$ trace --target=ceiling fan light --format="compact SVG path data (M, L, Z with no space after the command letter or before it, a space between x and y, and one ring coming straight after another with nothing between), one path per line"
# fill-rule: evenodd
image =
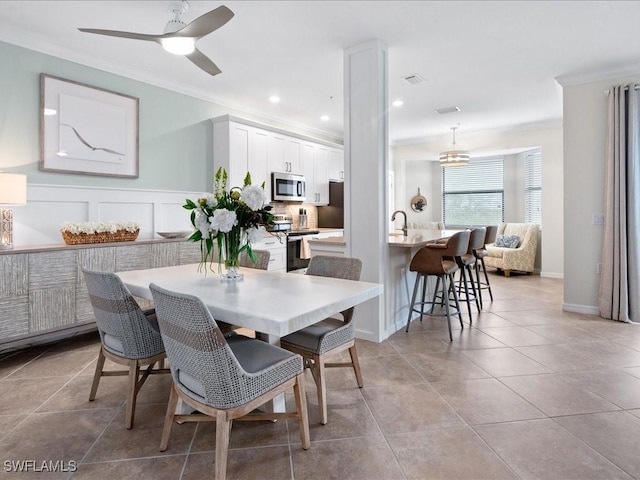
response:
M195 42L193 38L185 37L169 37L161 39L161 43L164 49L168 52L178 55L187 55L193 53L195 46Z

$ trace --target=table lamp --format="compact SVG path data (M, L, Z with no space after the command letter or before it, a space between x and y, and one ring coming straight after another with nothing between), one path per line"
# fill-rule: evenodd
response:
M7 250L13 248L13 214L11 209L2 207L8 206L26 205L26 175L20 174L13 174L0 172L0 250Z

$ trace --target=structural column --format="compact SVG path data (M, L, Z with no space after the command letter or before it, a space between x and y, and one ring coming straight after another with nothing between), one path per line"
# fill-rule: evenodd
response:
M388 242L388 173L389 169L388 150L388 89L387 68L388 58L386 45L376 39L344 50L344 95L345 135L344 139L345 167L345 235L347 255L360 258L363 262L361 280L384 284L387 276L389 255ZM357 307L357 337L375 341L386 339L389 320L384 294Z

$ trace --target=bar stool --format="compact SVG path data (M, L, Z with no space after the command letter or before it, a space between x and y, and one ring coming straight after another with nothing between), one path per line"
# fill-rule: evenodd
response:
M473 251L476 261L476 275L478 290L478 294L481 308L483 309L482 290L488 290L492 302L493 301L493 297L489 279L484 261L484 259L488 253L485 245L494 243L496 239L498 228L497 224L491 226L487 226L485 235L484 244L482 247ZM484 274L485 281L481 283L479 271L480 266Z
M460 299L466 301L468 310L470 324L472 324L471 304L470 306L471 299L475 302L478 314L481 308L479 300L479 296L476 289L476 283L479 279L477 271L474 279L473 271L476 267L476 258L473 252L483 247L486 234L486 227L477 228L471 229L467 251L463 255L454 257L460 270L458 286L458 295ZM472 293L469 292L469 282L471 285ZM460 298L461 293L464 297ZM461 288L464 287L464 292Z
M468 249L470 231L462 231L455 234L445 240L427 244L415 254L410 264L410 270L417 274L408 316L406 332L408 332L413 312L420 313L421 322L425 305L431 305L428 315L439 316L446 316L450 338L452 342L451 319L452 311L449 300L449 292L452 293L455 304L453 314L458 316L462 327L463 327L459 303L455 287L454 275L459 269L454 257L464 255ZM446 313L433 313L436 302L435 294L441 279L442 283L442 297ZM437 278L433 301L425 301L427 282L429 275ZM423 282L422 289L422 301L415 302L421 280Z

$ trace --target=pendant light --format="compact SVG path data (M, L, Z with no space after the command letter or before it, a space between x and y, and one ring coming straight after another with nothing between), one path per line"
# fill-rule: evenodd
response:
M450 127L453 132L453 146L452 150L444 151L439 154L439 158L441 166L464 166L469 164L470 155L468 151L456 149L455 132L458 127Z

